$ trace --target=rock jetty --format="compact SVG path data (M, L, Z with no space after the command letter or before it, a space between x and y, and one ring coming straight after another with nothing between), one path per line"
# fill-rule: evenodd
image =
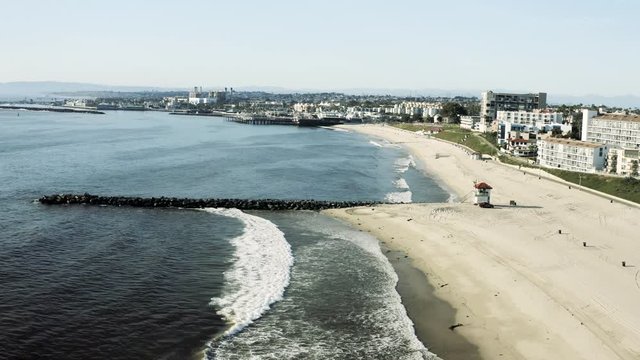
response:
M86 194L81 195L75 194L66 194L43 196L38 201L43 204L50 205L83 204L91 205L122 206L154 208L235 208L242 210L270 210L274 211L293 210L318 210L376 205L382 203L373 201L329 201L307 200L249 199L198 199L167 197L152 198L111 196L99 196Z

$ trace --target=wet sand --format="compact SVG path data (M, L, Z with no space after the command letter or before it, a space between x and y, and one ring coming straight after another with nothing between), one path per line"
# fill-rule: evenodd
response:
M476 360L481 359L478 348L454 330L449 330L448 327L456 323L455 315L457 311L448 303L435 296L436 289L428 280L426 275L412 264L412 260L404 252L391 250L380 244L383 251L393 266L398 278L397 290L407 311L408 315L413 320L416 334L429 350L445 360ZM441 283L438 287L445 285Z

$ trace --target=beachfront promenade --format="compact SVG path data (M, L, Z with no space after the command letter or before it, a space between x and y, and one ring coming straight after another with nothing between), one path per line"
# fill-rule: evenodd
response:
M405 252L416 267L426 274L438 298L443 299L457 310L452 324L442 324L423 316L412 316L419 334L429 348L429 332L441 331L460 334L478 347L483 359L640 359L640 236L640 209L583 191L559 182L492 161L473 160L464 149L419 135L390 127L366 125L344 127L404 146L412 153L420 167L440 181L462 203L381 205L371 208L340 209L326 211L378 237L390 249ZM468 195L472 190L474 181L485 181L493 187L492 201L497 208L483 209L471 204ZM433 350L449 359L465 359L464 354L446 357L447 349L439 349L435 343ZM461 324L452 331L446 327ZM518 206L508 206L514 199Z

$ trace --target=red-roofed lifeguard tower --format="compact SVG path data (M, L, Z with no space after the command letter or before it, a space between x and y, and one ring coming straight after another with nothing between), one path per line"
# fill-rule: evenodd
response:
M492 187L488 184L484 182L475 182L474 185L475 190L474 193L474 205L483 204L490 204L490 194Z

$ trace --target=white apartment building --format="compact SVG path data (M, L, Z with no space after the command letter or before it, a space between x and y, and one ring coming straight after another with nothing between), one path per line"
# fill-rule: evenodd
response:
M422 102L408 102L406 101L399 104L395 104L392 108L385 108L385 112L397 115L401 115L405 114L412 115L418 114L424 117L433 117L440 112L440 106L432 103Z
M480 116L460 116L460 127L466 129L478 132L486 132L487 130L486 124Z
M603 143L620 148L631 149L640 149L640 115L626 115L608 114L597 116L595 111L589 110L583 110L582 130L581 139L587 141Z
M607 164L608 145L600 143L587 142L558 138L549 137L537 140L538 154L538 164L547 167L571 171L592 173L604 170Z
M481 111L480 115L485 117L486 121L492 121L496 119L497 113L499 111L529 111L537 109L541 109L546 107L546 103L547 93L541 93L518 94L510 93L496 93L492 91L481 92Z
M522 111L507 111L501 110L497 111L496 120L499 122L506 122L514 124L518 124L527 125L539 129L543 129L545 125L558 124L562 124L564 119L562 113L546 111L544 110Z
M609 172L624 176L634 176L634 166L637 173L638 169L638 165L640 162L640 150L636 149L630 149L612 148L609 150L608 163L608 168Z

